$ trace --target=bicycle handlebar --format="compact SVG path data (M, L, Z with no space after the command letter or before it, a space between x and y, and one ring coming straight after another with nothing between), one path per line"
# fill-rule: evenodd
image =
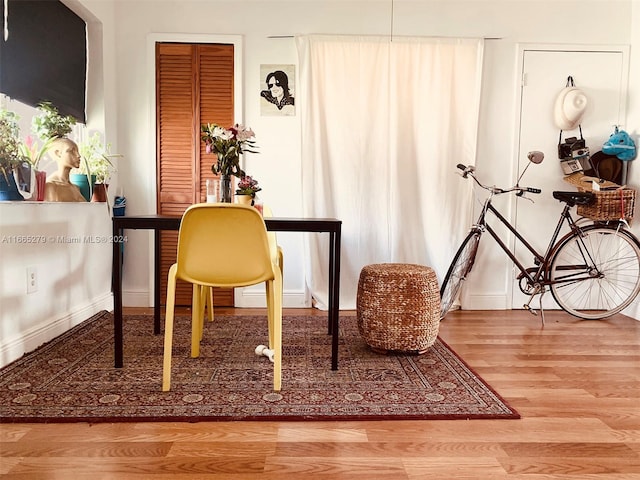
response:
M494 194L501 194L505 193L516 192L516 196L522 196L526 193L539 194L543 191L539 188L529 187L521 187L517 185L508 189L504 189L493 186L487 186L478 181L475 175L475 166L466 166L462 164L457 164L457 168L462 171L462 177L466 179L469 175L473 178L477 185L484 189L489 191Z

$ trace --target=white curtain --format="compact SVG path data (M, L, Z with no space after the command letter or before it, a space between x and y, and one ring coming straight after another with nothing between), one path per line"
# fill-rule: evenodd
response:
M360 269L367 264L390 262L414 263L432 266L442 281L452 257L471 224L471 182L462 180L455 173L457 164L475 164L475 156L482 67L483 39L396 38L312 35L296 37L300 69L296 101L300 108L302 131L302 162L303 212L308 217L334 217L342 220L340 309L354 309ZM308 285L318 308L326 308L328 301L326 260L328 253L327 240L311 233L307 241Z

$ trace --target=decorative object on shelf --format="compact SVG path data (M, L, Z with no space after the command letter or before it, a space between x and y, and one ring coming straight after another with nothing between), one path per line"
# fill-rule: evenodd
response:
M240 178L246 176L239 163L240 155L246 152L257 153L254 139L255 134L250 128L237 124L227 129L216 124L202 124L201 129L201 138L205 145L205 151L216 155L217 159L212 166L212 172L221 177L220 192L220 202L231 203L231 175Z
M0 109L0 200L9 201L20 201L24 199L19 192L14 176L14 171L25 162L25 158L20 150L19 129L18 122L19 118L16 114L5 109Z
M63 137L54 139L48 153L50 157L56 161L57 165L57 171L48 176L45 186L45 201L62 202L84 202L88 199L83 196L78 186L74 184L70 181L70 173L73 168L78 168L80 164L80 156L77 144L69 138Z

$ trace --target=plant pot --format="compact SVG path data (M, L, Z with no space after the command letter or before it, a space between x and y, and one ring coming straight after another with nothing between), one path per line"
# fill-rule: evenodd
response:
M18 190L12 171L7 171L6 174L0 169L0 201L23 201L24 199Z
M91 198L91 202L108 202L108 184L98 183L94 185L93 194Z
M235 197L236 203L245 205L250 206L251 206L253 202L253 198L251 195L243 194L236 194Z
M45 196L46 180L47 175L45 171L35 171L36 183L36 201L43 201Z
M91 185L89 185L87 175L83 174L76 174L72 173L70 176L70 182L77 186L80 190L82 195L87 201L91 200L92 193L96 178L94 174L91 177Z

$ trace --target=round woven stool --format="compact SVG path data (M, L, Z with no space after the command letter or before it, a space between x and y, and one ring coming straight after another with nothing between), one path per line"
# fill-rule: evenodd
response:
M440 312L440 297L437 276L431 267L411 264L386 263L367 265L360 271L356 305L359 332L367 344L375 351L382 353L393 351L423 354L435 341L439 330Z

